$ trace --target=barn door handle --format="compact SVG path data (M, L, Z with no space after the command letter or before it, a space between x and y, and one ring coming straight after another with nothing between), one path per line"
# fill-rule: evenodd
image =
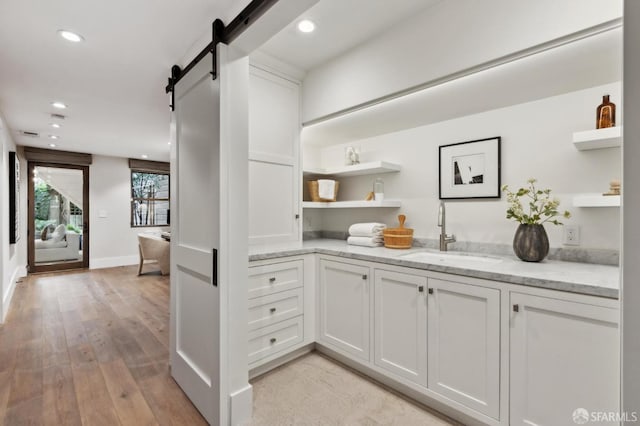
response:
M218 253L217 249L213 248L212 251L212 282L213 286L218 286Z

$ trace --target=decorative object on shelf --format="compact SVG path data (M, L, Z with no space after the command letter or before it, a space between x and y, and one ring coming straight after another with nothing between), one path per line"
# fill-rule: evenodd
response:
M401 214L398 216L399 228L388 228L383 230L384 242L384 246L388 248L401 249L408 249L412 247L413 234L414 230L410 228L405 228L404 225L406 219L405 215Z
M496 198L500 198L501 149L500 151L501 136L441 146L439 148L439 199L447 199Z
M9 240L10 244L16 244L20 237L20 212L19 208L20 202L20 166L19 159L16 152L10 151L9 154Z
M359 157L360 151L360 147L348 146L345 149L345 165L355 165L360 163Z
M552 199L550 195L551 189L540 190L535 187L536 179L532 178L528 181L528 187L519 189L515 192L511 192L506 184L502 187L502 191L506 193L508 206L506 218L515 220L520 223L516 231L513 242L513 248L515 253L521 260L529 262L540 262L547 256L549 249L548 237L543 225L547 222L557 225L563 225L555 218L560 215L565 218L571 218L569 210L561 213L558 209L560 203L559 199ZM529 207L529 212L525 213L521 197L526 197L524 201Z
M327 195L327 199L322 197L321 197L319 185L320 180L316 180L312 181L307 181L308 188L311 199L311 201L318 202L325 202L336 201L339 187L339 181L333 181L333 197L328 197L329 194L321 194L323 195Z
M374 200L374 192L372 191L370 191L365 198L365 201L370 201Z
M621 181L617 179L615 179L610 182L610 190L607 192L602 194L605 196L608 196L621 195Z
M382 201L384 198L384 182L381 177L380 179L379 177L374 180L373 189L374 195L374 199L377 201Z
M616 107L614 103L610 102L610 96L607 94L603 96L602 104L597 107L597 114L596 129L612 127L615 127L615 117Z

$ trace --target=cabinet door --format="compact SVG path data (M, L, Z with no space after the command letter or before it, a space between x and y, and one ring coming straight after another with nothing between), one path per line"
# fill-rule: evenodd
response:
M250 101L249 134L249 243L258 244L295 241L301 238L299 229L301 180L299 165L299 135L300 131L299 108L299 85L286 79L252 66L250 74L249 97Z
M375 332L375 339L374 360L375 364L393 373L419 384L426 386L427 382L427 322L426 295L427 278L419 276L376 269L374 278Z
M497 419L499 415L500 343L500 294L499 290L435 279L429 279L428 310L428 388L477 411Z
M619 339L618 326L619 310L586 304L516 293L511 293L510 351L511 361L510 375L511 425L550 425L573 424L573 411L581 407L587 411L619 412ZM589 421L589 425L596 424L612 424Z
M370 356L369 346L370 318L370 312L369 267L321 259L320 264L319 308L320 332L319 340L351 354L361 359L369 361Z

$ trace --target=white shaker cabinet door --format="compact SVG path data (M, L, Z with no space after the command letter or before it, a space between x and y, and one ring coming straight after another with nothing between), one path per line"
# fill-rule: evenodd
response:
M426 303L427 281L426 277L376 269L374 274L375 338L374 361L376 365L420 385L427 386L427 311Z
M511 365L510 373L511 425L574 425L574 416L595 412L619 412L619 343L618 326L619 310L590 304L529 295L513 292L511 296L511 333L510 337ZM588 417L588 425L612 423L594 421Z
M428 387L432 390L490 417L499 419L500 383L500 290L430 278L428 296Z
M319 302L319 337L320 343L325 343L363 360L369 361L370 357L370 302L371 294L370 288L369 267L321 259L320 263Z

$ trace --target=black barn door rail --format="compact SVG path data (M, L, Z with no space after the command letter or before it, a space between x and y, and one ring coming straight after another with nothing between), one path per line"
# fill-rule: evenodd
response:
M279 0L252 0L226 27L221 19L216 19L212 24L212 40L183 70L177 65L172 66L171 71L171 75L168 79L168 83L164 92L172 94L171 101L171 109L174 109L174 86L209 53L213 54L211 75L214 80L217 78L216 47L218 43L223 43L228 44L240 35L247 28L265 12Z

